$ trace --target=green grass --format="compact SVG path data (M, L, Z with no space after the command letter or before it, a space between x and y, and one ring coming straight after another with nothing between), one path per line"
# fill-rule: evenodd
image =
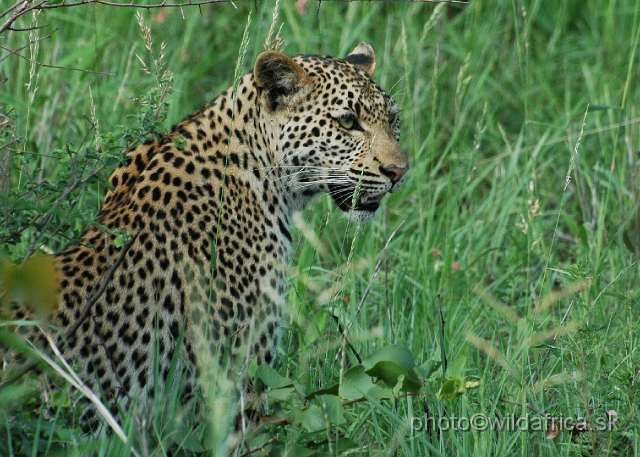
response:
M422 395L379 401L373 399L344 406L345 423L311 435L300 421L276 429L288 447L326 440L328 448L319 455L340 455L339 436L359 444L349 455L441 456L498 455L562 456L639 454L640 285L638 281L640 240L638 156L640 3L625 0L475 1L462 13L448 17L446 8L427 3L355 2L309 2L307 14L300 15L292 1L282 1L280 16L286 54L317 53L344 56L361 40L372 44L379 62L375 78L402 107L403 145L412 167L401 190L386 200L379 218L365 226L352 226L326 198L317 199L299 219L290 291L291 319L275 370L308 392L331 385L344 372L346 360L357 365L353 352L344 348L341 329L349 328L347 338L362 357L392 343L410 348L417 365L447 360L452 378L481 381L480 386L450 400L437 395L444 382L441 368L426 382ZM0 111L11 120L3 126L0 164L12 160L11 189L35 189L46 197L30 206L6 198L7 180L3 173L2 248L15 260L29 253L33 234L62 230L42 239L55 252L74 238L95 218L108 175L121 156L117 137L89 165L106 165L98 177L72 192L64 217L57 213L49 225L24 226L19 223L45 211L73 177L68 150L80 159L91 150L97 132L103 138L121 131L116 126L139 123L140 97L157 85L156 77L142 73L136 54L150 63L132 8L81 7L44 11L38 18L40 38L54 34L41 42L36 61L90 72L41 67L12 55L1 62ZM174 75L165 129L231 85L249 11L252 17L243 70L249 71L268 34L274 2L240 2L144 13L158 54L163 40L166 66ZM82 441L73 426L51 425L33 412L22 422L2 420L2 431L10 440L4 452L37 454L38 445L53 455L58 442L78 443L65 449L69 456L92 448L97 455L130 455L130 449L111 436ZM523 405L527 404L553 417L586 418L592 425L609 410L618 411L618 425L611 431L592 430L574 437L566 430L550 441L536 427L542 417ZM166 455L167 435L195 437L215 448L204 425L191 434L174 424L140 437L133 417L124 427L150 455ZM492 418L528 418L530 430L453 430L444 419L472 417L477 413ZM6 32L0 38L2 45L14 50L28 43L28 32ZM440 430L411 430L424 416L425 403ZM303 405L291 396L278 406L301 413ZM11 391L0 391L0 405L8 405ZM369 292L365 293L381 257L381 267ZM184 445L184 454L197 453L197 445Z

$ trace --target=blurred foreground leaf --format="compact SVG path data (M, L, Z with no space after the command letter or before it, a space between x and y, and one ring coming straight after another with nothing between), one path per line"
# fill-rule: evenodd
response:
M6 305L12 300L26 306L33 311L38 319L48 319L56 307L59 285L56 268L52 257L37 254L26 260L21 266L0 258L0 281L3 285L4 291L1 304Z

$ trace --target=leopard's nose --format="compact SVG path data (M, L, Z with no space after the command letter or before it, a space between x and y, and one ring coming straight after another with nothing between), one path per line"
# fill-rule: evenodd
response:
M380 167L380 171L392 181L393 184L401 180L406 173L410 167L400 167L393 165L391 165L387 167Z

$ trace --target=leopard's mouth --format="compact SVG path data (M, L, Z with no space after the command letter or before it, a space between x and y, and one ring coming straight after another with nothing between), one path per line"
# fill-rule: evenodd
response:
M369 211L373 212L377 211L380 206L382 198L384 197L385 193L371 196L366 196L359 198L357 203L354 209Z
M335 202L342 211L347 212L354 210L359 211L375 212L380 208L381 201L386 194L386 192L373 195L360 194L355 202L354 201L355 190L352 186L329 185L330 194Z

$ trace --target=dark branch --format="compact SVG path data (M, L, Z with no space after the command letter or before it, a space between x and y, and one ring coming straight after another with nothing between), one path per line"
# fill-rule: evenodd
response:
M71 338L78 328L87 317L92 307L102 295L105 291L113 276L115 271L123 261L127 252L133 244L137 237L139 232L133 235L125 244L122 248L120 254L115 262L111 266L107 272L105 277L102 282L101 286L98 290L89 300L86 304L81 314L73 325L69 328L65 334L65 340Z
M43 10L70 7L93 4L98 4L115 7L138 8L146 9L165 8L179 8L204 5L218 3L228 3L234 0L206 0L171 3L165 0L161 2L147 5L139 4L132 0L125 3L121 3L103 0L84 0L68 2L65 0L61 3L55 4L47 4L48 0L41 0L34 3L34 0L20 0L0 14L1 19L12 13L9 17L0 27L0 34L7 30L11 29L12 24L19 18L29 12L35 10ZM32 30L36 27L31 28L27 28L24 30Z
M34 0L20 0L13 6L9 8L4 12L0 14L0 18L5 17L9 12L13 11L13 14L6 20L4 24L0 25L0 34L11 27L12 24L20 17L28 12L33 10L38 9L43 6L49 0L42 0L33 5L31 4Z
M102 72L98 72L90 70L76 68L70 67L59 66L50 64L46 64L29 58L18 53L20 50L11 50L4 46L0 45L0 49L3 49L9 52L9 54L1 59L0 58L0 62L1 62L11 55L14 55L32 63L34 63L40 66L48 68L60 69L73 71L77 71L99 75L108 76L113 76L113 73ZM44 39L51 37L55 31L43 38ZM31 41L26 47L34 43ZM20 48L23 49L24 47Z
M8 54L1 59L0 58L0 63L10 56L12 55L16 55L20 57L23 57L18 53L22 50L28 47L37 42L47 39L51 37L55 31L50 34L44 37L41 37L29 42L15 50L12 50L4 46L0 46L0 48L5 50L9 52L9 54Z
M101 286L98 290L86 303L82 313L71 327L67 331L63 337L67 340L74 335L77 329L87 317L92 307L103 294L111 280L116 270L123 261L128 251L138 236L137 232L125 244L122 248L117 260L112 264L102 281ZM16 374L9 378L0 382L0 390L5 387L12 384L37 366L38 362L32 361L22 367Z

